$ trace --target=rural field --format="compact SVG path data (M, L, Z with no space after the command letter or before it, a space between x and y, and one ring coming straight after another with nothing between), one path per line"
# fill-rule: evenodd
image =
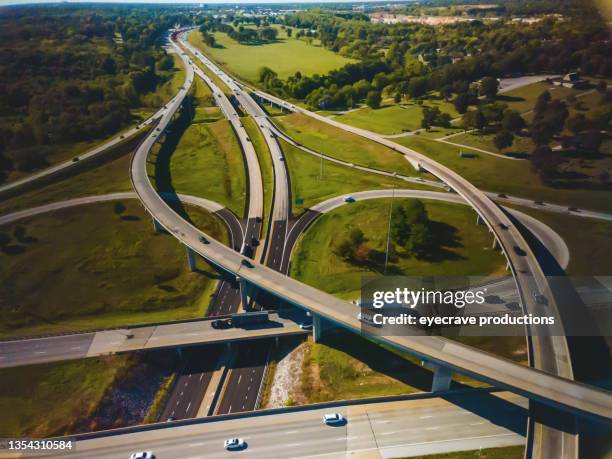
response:
M383 271L390 199L378 199L352 203L333 210L315 221L303 236L294 252L291 270L291 276L308 284L345 299L359 298L360 280L364 275L380 275ZM503 257L499 252L491 249L491 238L484 227L474 225L473 211L465 206L440 202L423 200L431 222L431 230L439 244L428 260L418 260L403 253L401 248L390 258L389 273L400 275L488 275L501 272L505 265ZM369 252L367 259L354 262L342 259L335 252L339 232L346 234L350 228L358 228L363 232L365 239L364 247L358 249ZM395 203L404 199L396 198Z
M287 38L285 33L279 33L277 42L260 45L250 45L240 44L228 37L225 33L217 32L213 34L218 45L212 48L202 43L200 31L194 31L189 36L189 41L195 46L203 50L219 64L236 76L252 84L257 83L257 72L260 67L267 66L276 72L281 79L285 79L298 71L305 75L324 74L354 61L326 49L314 43L310 45L303 40L293 38Z
M139 323L202 317L207 308L217 275L201 261L201 272L188 272L184 249L168 233L156 234L153 230L150 218L136 200L126 200L75 207L33 217L0 227L3 237L3 242L0 262L3 266L0 291L2 318L0 322L0 336L23 335L89 329ZM201 209L186 207L186 217L202 230L224 243L228 242L227 230L221 221Z

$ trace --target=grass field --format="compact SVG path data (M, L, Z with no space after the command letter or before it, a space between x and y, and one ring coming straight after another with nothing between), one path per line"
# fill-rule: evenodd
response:
M389 395L406 394L431 389L432 373L419 365L411 362L363 338L351 333L338 331L324 335L321 343L307 342L303 367L301 393L305 400L298 400L305 403L312 403L336 400L354 399Z
M302 114L292 114L286 116L274 118L280 127L291 137L300 143L318 152L359 165L370 167L406 175L417 175L416 171L404 157L388 148L319 121Z
M497 96L498 101L508 104L508 107L521 113L532 110L539 95L545 91L549 91L553 99L561 99L566 97L571 94L578 94L582 92L568 88L555 86L545 82L538 82L518 88L514 90L506 92Z
M260 67L267 66L274 70L282 80L300 71L303 75L325 74L346 64L355 61L339 55L320 46L308 45L304 40L283 37L279 34L279 39L274 43L259 45L250 45L240 44L228 37L225 33L217 32L213 34L218 46L211 48L204 44L199 31L194 31L189 36L189 41L195 46L200 49L230 72L239 78L252 83L257 83L257 72Z
M360 191L376 189L391 189L395 184L395 188L426 188L401 180L365 172L339 165L329 161L323 161L323 176L320 180L321 160L313 155L308 154L289 144L283 140L279 139L283 151L285 155L291 179L291 191L293 199L293 214L298 215L313 205L324 200L340 195ZM303 199L303 204L298 205L294 202L298 197Z
M448 139L448 141L466 146L479 148L491 152L509 155L518 155L523 156L531 154L535 146L530 137L526 136L515 136L512 146L502 151L495 147L493 140L495 135L476 132L468 132L466 133L460 134Z
M0 437L22 437L27 436L37 438L68 433L68 429L75 423L85 418L93 412L118 374L129 365L129 355L117 355L66 362L52 363L5 369L0 369L0 409L3 414L0 418Z
M519 210L536 218L550 227L561 236L568 246L570 254L570 262L566 270L568 274L575 276L612 276L612 260L607 251L601 249L612 245L612 222L555 213L511 205Z
M0 254L0 263L4 268L0 274L0 336L26 335L167 320L201 317L207 308L217 275L203 262L199 262L200 272L188 273L184 248L171 235L154 233L150 218L136 200L124 200L125 211L120 213L112 202L66 209L41 215L0 227L4 240ZM188 207L185 214L197 226L215 238L227 244L228 236L223 223L204 211Z
M228 121L222 120L212 123L189 124L190 119L184 110L171 127L170 133L161 146L155 148L150 157L149 172L154 176L157 189L161 191L189 194L210 199L228 207L239 217L243 216L246 197L246 177L243 158L238 141Z
M413 131L421 128L422 111L424 106L433 107L439 107L443 113L449 113L453 119L458 116L452 104L432 98L423 100L423 106L414 103L395 105L390 105L384 106L378 109L373 109L369 107L364 107L348 113L334 117L335 120L347 124L382 134L397 134L406 131Z
M589 183L585 189L578 188L577 183L569 182L567 187L553 187L542 183L532 169L529 161L514 161L479 153L476 158L462 158L458 157L459 147L436 142L421 136L410 136L396 139L396 141L426 155L432 159L449 167L479 188L484 190L500 192L547 202L609 212L612 207L612 194L608 191L594 187Z
M264 198L264 214L262 228L262 238L264 238L267 231L267 223L270 213L274 189L274 173L272 160L270 151L264 138L254 119L250 117L242 117L241 121L256 151L262 175Z
M308 284L345 299L354 299L359 297L361 277L365 275L377 275L383 272L388 216L390 199L357 202L340 207L321 217L308 229L298 244L292 259L291 276ZM502 255L491 248L491 239L486 228L474 225L474 213L467 206L424 200L435 235L435 240L440 241L440 246L428 261L405 257L399 249L398 256L390 257L389 274L426 276L433 275L487 275L501 272L505 265ZM366 237L366 246L377 254L373 259L355 264L339 258L334 252L335 242L352 227L360 228Z
M521 459L524 457L525 447L521 445L522 446L514 446L494 448L490 448L468 451L461 451L449 453L436 454L421 456L413 456L412 459Z

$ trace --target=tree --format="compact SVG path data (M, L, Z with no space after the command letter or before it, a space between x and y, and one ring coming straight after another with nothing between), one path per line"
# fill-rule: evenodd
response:
M511 146L513 142L514 138L513 133L505 129L500 131L495 135L494 140L494 144L498 150L503 150Z
M291 38L292 37L293 29L291 28L287 28L286 31L287 37Z
M553 153L549 146L539 146L531 153L531 164L533 169L540 177L545 182L553 178L557 172L557 168L561 162L560 158L557 154Z
M365 239L363 232L358 228L353 228L349 231L348 238L348 239L352 245L355 249L359 248L363 243Z
M486 97L487 99L491 100L495 99L498 91L499 85L499 81L494 77L487 76L483 78L480 82L479 90L479 94Z
M536 117L542 116L546 109L551 99L551 94L547 91L543 91L538 97L535 104L534 108L534 112Z
M462 118L462 124L465 129L474 129L481 130L487 125L487 121L484 115L480 109L472 110L465 113Z
M372 90L367 93L366 102L367 105L372 108L375 109L379 108L381 103L381 93L378 91Z
M504 129L513 133L519 132L525 128L526 124L524 120L521 115L517 111L508 109L503 112L503 116L501 124Z
M339 257L345 260L351 259L354 254L354 250L352 244L347 239L340 241L333 252Z
M120 215L124 213L126 210L126 209L125 205L121 202L116 202L114 205L114 212L116 215Z
M566 124L567 128L575 135L579 134L581 132L587 128L588 124L586 117L581 112L572 117L567 119Z
M258 69L257 75L258 73L258 79L260 82L264 82L272 80L276 78L277 74L273 70L266 66L263 66Z
M596 86L596 89L599 93L604 94L606 93L607 89L607 84L606 80L600 80Z
M467 110L469 105L469 101L470 99L468 94L466 93L459 93L455 98L453 103L458 113L462 114L466 113Z
M416 258L419 259L423 258L425 255L431 251L433 239L431 234L427 225L423 223L418 223L411 226L410 235L404 247L410 253Z
M452 95L452 86L450 85L445 85L440 89L440 93L441 97L443 97L445 101L449 101L451 99Z
M402 97L400 93L398 92L396 92L394 96L394 102L397 104L401 102L401 97Z
M418 224L428 224L428 218L426 210L423 204L420 200L407 200L409 201L404 201L394 207L391 219L391 236L393 241L401 246L405 246L410 235L412 226Z

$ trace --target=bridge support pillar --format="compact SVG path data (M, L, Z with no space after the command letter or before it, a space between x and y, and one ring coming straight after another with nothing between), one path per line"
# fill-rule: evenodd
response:
M316 343L320 342L322 335L322 326L323 326L321 317L318 315L313 314L312 318L313 330L313 341Z
M157 219L153 218L153 227L155 232L158 233L162 232L163 230L163 228Z
M431 391L433 393L444 391L449 391L452 379L452 371L447 367L432 363L427 362L423 362L423 366L432 370L434 374L433 379Z
M239 279L240 290L241 300L243 308L245 311L249 311L249 305L248 290L247 281L242 278Z
M188 267L190 272L194 272L196 270L196 266L195 253L190 247L186 247L187 257Z
M178 347L177 346L176 351L178 355L179 359L182 359L182 348Z
M492 248L498 250L501 248L499 242L495 236L493 238Z

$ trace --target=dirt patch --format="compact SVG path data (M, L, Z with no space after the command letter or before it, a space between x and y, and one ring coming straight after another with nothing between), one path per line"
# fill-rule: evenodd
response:
M273 379L269 398L265 408L274 408L302 404L306 402L305 398L301 393L301 385L303 368L303 364L308 343L304 342L288 353L278 361Z

